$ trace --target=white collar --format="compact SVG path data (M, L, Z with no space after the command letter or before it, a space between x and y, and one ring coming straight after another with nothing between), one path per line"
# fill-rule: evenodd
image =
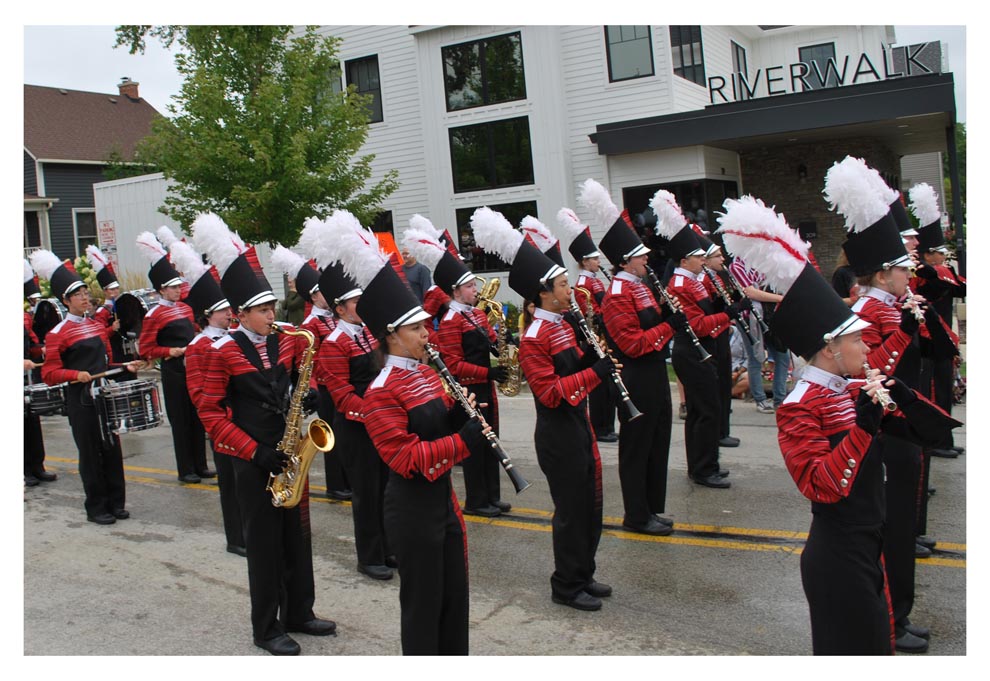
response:
M361 334L364 328L364 325L356 325L343 319L338 319L336 324L337 328L343 327L343 330L349 334L352 338L356 335Z
M464 312L469 312L475 308L473 306L451 299L449 307L457 311Z
M421 362L415 359L401 356L385 355L385 366L393 366L412 371L416 371Z
M612 278L617 279L628 280L626 281L641 283L641 278L635 275L624 270L621 270Z
M559 324L563 319L563 315L549 311L542 308L535 308L534 313L534 318L548 321Z
M698 274L693 273L686 269L680 267L676 267L674 271L674 275L681 275L689 278L696 281L701 281L700 273Z
M218 327L214 327L209 325L202 330L203 334L211 338L218 336L224 336L228 334L229 330L227 329L222 329Z
M163 297L158 300L158 303L167 307L172 307L176 306L177 303L173 301L168 301Z
M844 393L848 391L849 380L831 373L809 364L805 368L801 376L802 380L827 388L838 394Z
M320 317L332 315L329 309L322 308L314 304L311 309L311 315Z
M580 269L578 273L578 276L585 276L592 279L596 277L596 275L588 270Z
M870 287L863 296L873 298L883 303L888 306L894 306L897 301L897 297L893 294L876 287Z
M75 315L70 313L66 313L66 319L73 322L77 323L81 323L88 318L84 316Z
M255 345L267 342L267 336L263 336L252 331L242 324L237 330L241 332Z

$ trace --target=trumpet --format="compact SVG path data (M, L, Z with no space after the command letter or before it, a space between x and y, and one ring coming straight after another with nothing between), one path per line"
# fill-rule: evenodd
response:
M654 289L663 297L665 301L672 311L676 311L678 309L670 295L661 284L654 271L649 265L646 265L646 271ZM695 332L691 327L689 322L685 321L683 329L689 336L692 343L697 349L702 362L709 361L712 356L701 344Z
M713 284L716 290L727 306L732 304L731 298L725 289L716 272L705 265L703 268L708 277L711 278ZM744 333L749 341L751 346L755 346L757 342L753 337L749 329L748 325L740 320L735 320L736 327Z
M875 394L876 400L883 408L885 411L892 412L897 409L897 405L890 396L889 391L881 383L877 389ZM867 382L869 379L869 373L871 370L867 362L862 363Z

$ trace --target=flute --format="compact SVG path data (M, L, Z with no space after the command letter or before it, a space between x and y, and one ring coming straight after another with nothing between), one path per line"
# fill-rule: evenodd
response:
M761 313L757 307L753 305L751 311L760 326L761 332L765 334L769 333L769 327L765 322ZM744 290L741 286L738 281L732 273L731 268L727 266L725 269L728 275L730 281L739 293L741 295L745 296Z
M705 264L703 268L707 276L711 278L714 287L727 306L732 304L731 298L723 286L718 275ZM753 337L749 329L748 325L738 318L735 322L737 328L745 334L749 341L751 346L755 346L757 342Z
M436 366L438 371L470 418L478 420L483 427L487 427L488 425L478 410L472 407L462 388L451 373L435 348L427 343L425 349L430 358ZM530 485L515 467L511 459L505 452L497 436L494 431L490 430L485 436L488 440L494 453L511 480L517 494L527 489Z
M892 412L897 409L897 405L891 398L888 390L881 383L877 389L875 395L877 402L882 406L885 411ZM864 374L867 378L865 380L869 380L868 376L871 369L866 361L863 364Z
M666 291L657 278L653 269L648 265L646 265L646 271L651 281L654 288L661 294L665 301L672 311L678 311L670 294ZM710 360L711 356L701 344L699 339L687 320L685 320L684 326L684 330L689 336L693 345L697 348L702 362Z

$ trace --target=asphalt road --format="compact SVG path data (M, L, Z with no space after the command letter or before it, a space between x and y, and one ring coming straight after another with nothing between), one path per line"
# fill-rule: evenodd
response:
M741 447L722 450L722 466L731 469L731 490L697 487L686 478L682 420L674 419L668 485L668 515L676 521L675 534L661 539L621 531L622 504L617 471L617 444L602 444L606 526L597 556L597 579L612 585L615 593L598 613L579 612L550 602L549 578L552 568L550 521L552 503L532 445L534 412L531 395L500 399L503 445L532 486L518 497L503 477L503 498L513 504L512 512L498 519L467 518L470 570L470 654L498 656L810 655L811 648L808 615L799 575L799 556L810 521L810 505L796 490L777 449L774 416L757 413L752 403L734 402L732 433L743 441ZM59 480L24 490L24 655L198 655L241 656L268 655L251 644L246 561L226 552L215 481L183 486L176 479L168 426L122 436L130 518L105 527L86 522L75 450L65 418L43 417L48 469L58 473ZM326 500L322 460L317 459L311 473L317 615L337 620L339 636L328 638L298 637L305 655L400 655L398 581L376 582L357 573L350 505ZM930 503L929 533L940 542L934 557L917 562L917 595L912 621L932 627L931 655L966 655L966 457L934 460L931 480L937 491ZM464 484L459 467L453 475L460 498ZM966 445L965 427L956 431L956 444ZM965 421L965 404L954 413Z

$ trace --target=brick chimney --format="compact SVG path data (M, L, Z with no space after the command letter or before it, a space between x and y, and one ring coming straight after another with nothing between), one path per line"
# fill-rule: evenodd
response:
M118 86L120 96L126 96L132 100L136 101L140 99L138 87L140 83L132 81L129 77L124 76Z

